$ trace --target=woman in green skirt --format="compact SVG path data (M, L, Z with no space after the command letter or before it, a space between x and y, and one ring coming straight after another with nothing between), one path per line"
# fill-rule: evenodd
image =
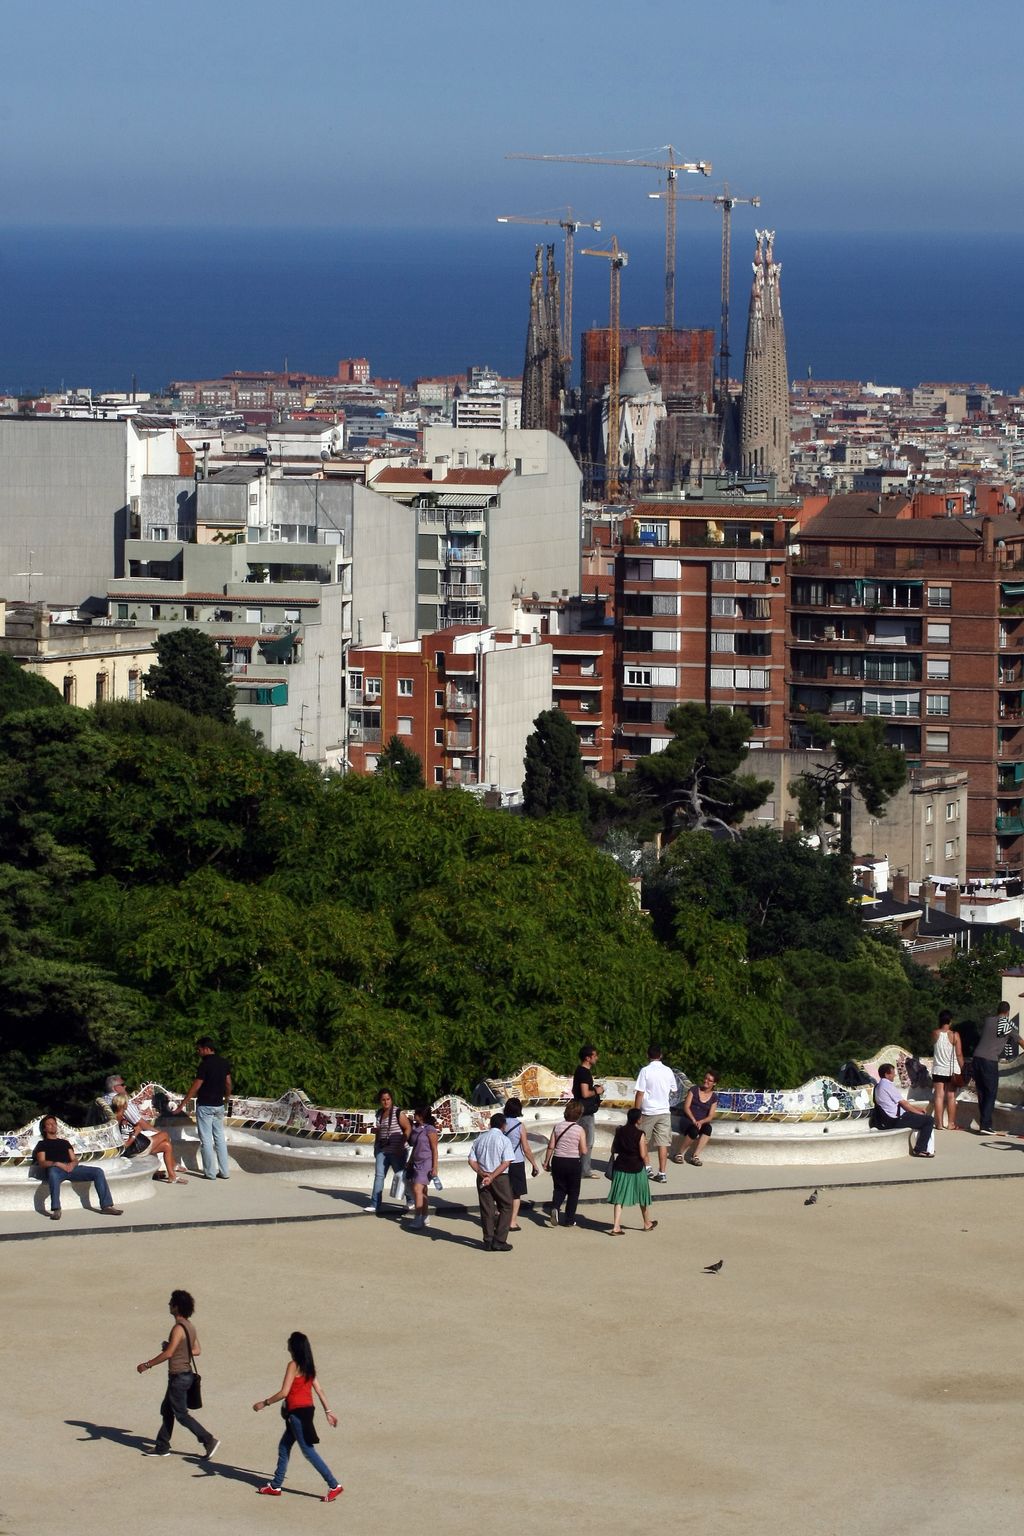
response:
M611 1235L624 1235L621 1219L623 1208L639 1205L645 1231L652 1231L658 1223L649 1219L649 1211L652 1195L646 1168L648 1153L646 1137L640 1126L641 1110L634 1107L628 1111L626 1124L616 1130L612 1146L612 1182L606 1201L614 1206Z

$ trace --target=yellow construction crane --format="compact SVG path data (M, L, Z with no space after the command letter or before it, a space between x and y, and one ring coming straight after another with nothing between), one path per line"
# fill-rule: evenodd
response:
M597 256L610 261L609 385L605 486L605 498L609 501L617 500L619 491L619 438L620 404L619 397L620 353L621 271L628 263L628 254L619 248L617 238L612 235L609 249L585 249L580 253L585 256Z
M673 145L665 145L667 160L653 160L637 158L616 158L603 156L513 153L506 155L507 159L613 166L624 166L658 170L666 175L665 308L665 326L671 329L675 324L676 226L677 179L681 173L710 175L712 170L711 161L684 161L677 159Z
M723 401L727 395L730 370L729 318L731 283L731 216L733 208L738 205L760 206L761 201L759 196L744 198L731 195L727 181L721 194L676 194L682 200L711 202L722 210L721 305L721 331L719 357L719 396ZM649 193L648 198L656 200L663 197L663 193Z
M566 370L566 381L571 377L573 350L573 290L574 268L574 237L578 231L584 228L601 232L601 221L586 221L576 218L571 206L565 208L563 217L530 216L497 216L497 222L507 224L543 225L561 227L564 237L564 263L562 305L562 331L561 342L562 360Z

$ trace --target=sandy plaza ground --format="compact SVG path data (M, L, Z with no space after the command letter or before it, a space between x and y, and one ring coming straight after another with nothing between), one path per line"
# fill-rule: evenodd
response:
M94 1536L128 1526L151 1536L317 1529L329 1523L364 1532L610 1533L681 1529L842 1536L881 1531L944 1533L1017 1528L1024 1474L1015 1409L1020 1396L1021 1144L944 1135L935 1161L853 1169L805 1206L815 1170L677 1170L656 1199L657 1230L609 1239L603 1184L590 1183L577 1230L552 1230L528 1214L512 1254L482 1253L471 1190L446 1192L426 1235L361 1214L362 1197L253 1177L171 1191L128 1211L129 1231L74 1210L56 1232L37 1216L6 1213L0 1223L0 1269L5 1305L0 1536ZM272 1474L281 1421L276 1407L255 1416L250 1404L279 1387L292 1329L311 1335L322 1383L342 1423L333 1433L318 1414L322 1452L347 1490L334 1507L318 1502L324 1486L295 1450L282 1500L258 1498L254 1490ZM214 1462L198 1463L196 1442L178 1427L170 1460L144 1458L157 1425L164 1370L135 1374L166 1338L167 1296L178 1285L195 1293L206 1405L198 1416L223 1442ZM196 1225L159 1226L171 1215Z

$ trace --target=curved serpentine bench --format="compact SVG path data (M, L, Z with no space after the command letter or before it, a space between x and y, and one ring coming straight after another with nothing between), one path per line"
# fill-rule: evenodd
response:
M712 1137L702 1152L703 1163L775 1165L824 1165L874 1162L908 1157L911 1138L904 1129L871 1130L866 1119L846 1121L781 1123L716 1120ZM682 1136L674 1139L671 1155L681 1155L692 1143Z
M82 1158L81 1162L86 1165L100 1164L106 1176L115 1205L122 1206L151 1198L156 1192L153 1175L162 1166L154 1156L144 1155L131 1160L122 1157ZM0 1166L0 1210L28 1212L32 1207L41 1214L48 1210L48 1185L28 1163L8 1163ZM93 1185L82 1182L67 1181L62 1185L61 1202L64 1209L97 1209Z

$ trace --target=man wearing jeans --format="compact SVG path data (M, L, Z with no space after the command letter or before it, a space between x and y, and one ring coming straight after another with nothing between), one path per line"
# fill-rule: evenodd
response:
M908 1101L902 1097L895 1082L895 1066L891 1063L884 1063L879 1066L879 1076L874 1092L874 1100L880 1128L904 1128L916 1130L917 1134L911 1155L931 1157L935 1154L927 1149L934 1129L934 1118L932 1114L919 1111Z
M1019 1020L1010 1018L1010 1003L1002 1001L996 1014L985 1018L973 1056L973 1073L978 1105L979 1134L992 1134L992 1120L998 1092L999 1062L1007 1045L1019 1041Z
M583 1102L583 1114L579 1123L585 1134L587 1149L582 1160L581 1178L602 1178L600 1174L593 1172L591 1164L595 1136L596 1116L601 1100L594 1081L593 1068L598 1058L598 1053L594 1045L586 1044L579 1051L579 1064L574 1075L572 1087L572 1097Z
M197 1042L196 1048L200 1056L200 1064L196 1078L179 1106L179 1113L184 1112L190 1099L196 1099L196 1121L200 1141L203 1171L206 1179L229 1179L227 1146L224 1126L225 1104L232 1094L231 1068L228 1062L217 1054L215 1042L207 1036Z
M39 1128L41 1139L33 1150L33 1163L47 1180L50 1197L50 1218L55 1221L61 1218L60 1188L64 1181L92 1183L95 1187L102 1215L120 1216L123 1212L113 1204L107 1180L101 1166L81 1166L77 1154L66 1139L59 1137L57 1121L53 1116L42 1118Z

